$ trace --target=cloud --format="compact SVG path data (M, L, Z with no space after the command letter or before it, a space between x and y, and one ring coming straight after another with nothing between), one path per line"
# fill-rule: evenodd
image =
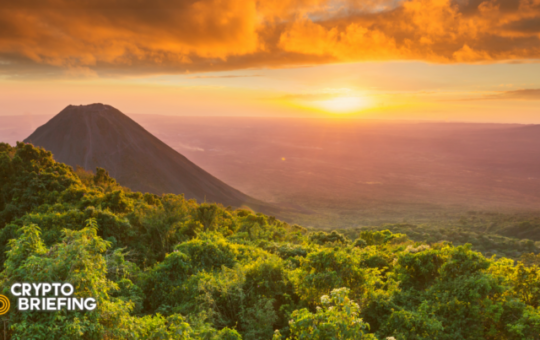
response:
M277 99L286 100L292 100L313 101L317 101L323 99L333 98L337 96L329 94L313 93L307 93L305 94L289 94L278 97L277 98Z
M267 1L249 0L104 0L82 1L60 0L4 0L0 9L0 74L13 76L40 75L47 77L53 74L103 76L212 72L253 68L278 68L341 62L392 60L420 60L438 63L487 63L503 61L517 62L529 59L538 60L540 55L540 0L271 0Z
M348 88L326 88L320 91L308 93L291 93L277 97L276 99L298 101L317 101L334 98L346 96L356 96L359 94Z
M457 99L457 101L472 101L495 100L540 100L540 89L517 89L519 90L499 91L492 92L481 96ZM512 86L511 84L506 86Z
M513 32L517 32L527 34L536 34L534 33L540 34L540 17L536 17L532 18L526 18L521 20L513 21L505 25L504 28L508 30Z
M187 78L190 79L219 79L226 78L224 79L231 78L236 78L255 77L260 77L263 75L223 75L219 76L192 76Z
M492 95L486 96L485 99L506 99L529 100L540 100L540 89L522 89L518 90L508 91L503 91Z

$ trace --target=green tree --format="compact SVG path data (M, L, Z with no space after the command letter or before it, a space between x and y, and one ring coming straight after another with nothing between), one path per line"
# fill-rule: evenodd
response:
M377 339L374 335L369 333L369 325L359 317L360 309L358 305L348 297L349 292L348 288L333 289L329 296L325 295L321 297L321 303L322 307L317 307L316 313L312 313L306 309L298 310L292 313L292 318L290 322L291 334L287 339L292 340L300 340L304 339L319 340L344 340Z

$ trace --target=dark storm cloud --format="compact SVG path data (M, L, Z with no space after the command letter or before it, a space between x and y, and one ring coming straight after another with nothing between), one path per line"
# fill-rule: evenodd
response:
M540 17L536 18L533 18L520 20L512 22L506 25L505 24L505 29L512 31L526 33L540 33Z

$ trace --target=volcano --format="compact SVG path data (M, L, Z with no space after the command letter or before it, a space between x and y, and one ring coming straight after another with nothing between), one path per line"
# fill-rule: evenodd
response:
M183 194L188 199L219 203L235 207L246 206L259 211L268 212L274 210L269 205L248 196L219 180L158 139L133 120L112 106L100 104L74 106L71 104L23 141L53 152L55 160L74 167L78 165L88 170L94 170L98 167L104 168L122 185L136 191L158 194L170 193Z

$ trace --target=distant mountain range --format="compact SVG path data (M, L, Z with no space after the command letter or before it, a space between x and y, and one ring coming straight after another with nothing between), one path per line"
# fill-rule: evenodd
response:
M258 211L271 212L277 208L248 196L221 181L196 165L151 134L130 118L112 106L100 104L74 106L71 104L23 141L44 148L52 152L56 160L75 167L79 165L88 170L94 170L98 167L105 168L120 184L133 190L158 194L168 193L183 194L189 199L196 199L200 202L214 202L237 207L245 205Z

